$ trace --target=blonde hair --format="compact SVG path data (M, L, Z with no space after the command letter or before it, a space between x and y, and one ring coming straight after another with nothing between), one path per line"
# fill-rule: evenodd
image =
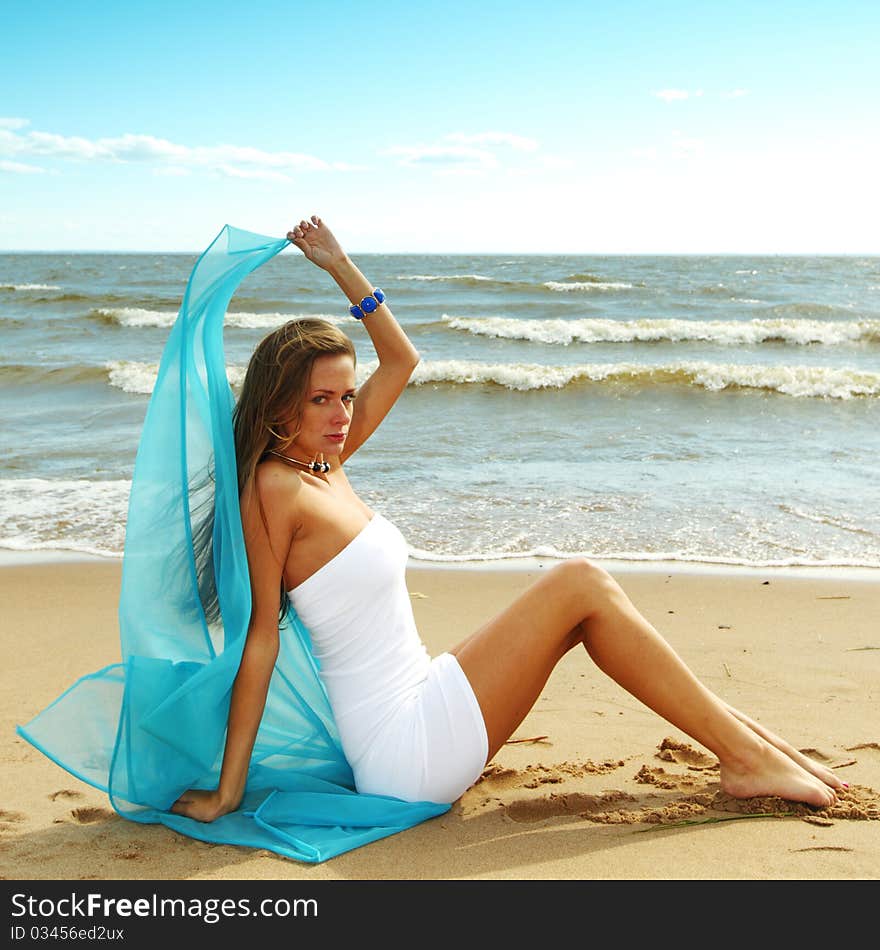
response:
M356 354L353 342L335 325L317 318L305 318L288 322L262 338L251 356L233 413L233 429L237 468L239 497L255 475L257 467L270 448L283 453L299 434L303 409L315 359L325 355L347 354L356 366ZM213 558L213 510L193 534L200 595L208 623L215 621L220 617L215 581ZM268 526L259 492L252 493L259 507L261 517L268 534ZM286 610L286 593L282 580L279 610L282 616ZM286 427L287 437L282 434L282 427Z

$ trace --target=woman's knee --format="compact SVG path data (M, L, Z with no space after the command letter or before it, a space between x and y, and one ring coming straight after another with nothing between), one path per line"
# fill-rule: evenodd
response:
M565 560L551 570L557 574L557 582L561 596L571 597L582 610L584 620L593 612L623 595L621 588L608 571L583 556L576 556Z
M552 569L550 573L557 573L563 583L571 585L581 589L603 589L618 585L606 570L583 556L575 556L566 559Z

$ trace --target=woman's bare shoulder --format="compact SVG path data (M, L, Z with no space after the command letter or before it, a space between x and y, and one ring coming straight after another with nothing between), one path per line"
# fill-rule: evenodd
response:
M268 459L257 464L255 472L255 480L260 493L276 494L281 493L287 495L293 492L298 493L303 484L298 471L283 462L272 459Z
M258 464L253 477L245 484L241 498L243 511L259 507L253 504L258 498L270 522L278 518L287 520L295 516L300 503L302 490L302 480L297 472L281 462L268 460Z

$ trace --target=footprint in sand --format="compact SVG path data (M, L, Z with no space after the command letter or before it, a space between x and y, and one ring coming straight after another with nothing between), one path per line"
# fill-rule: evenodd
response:
M505 767L495 763L487 766L483 771L480 777L473 787L486 786L486 790L492 789L516 787L520 784L519 779L519 772L517 769Z
M50 800L55 801L59 799L76 799L84 797L82 793L74 790L66 789L62 789L52 793L48 796Z
M505 810L507 817L517 822L535 822L563 816L578 818L597 824L663 824L698 819L705 814L715 801L712 792L705 791L681 797L662 806L656 806L625 791L614 790L598 795L590 795L579 793L560 794L554 793L544 798L517 801L509 804Z
M548 766L539 763L528 765L521 769L510 768L491 763L483 772L476 785L485 785L486 789L535 788L545 784L559 784L569 779L589 775L606 774L624 766L624 760L609 760L599 764L589 760L585 762L564 762Z
M593 808L594 796L578 794L555 794L540 799L528 798L506 805L499 793L520 789L534 789L549 785L559 785L571 779L591 775L609 773L623 766L623 760L609 760L598 764L589 760L585 762L563 762L548 766L539 763L526 766L520 769L512 768L493 763L486 767L481 776L462 802L462 813L466 815L493 804L518 821L537 821L547 817L587 810Z
M718 761L712 756L699 751L688 745L667 737L660 743L656 756L662 760L686 766L689 769L697 771L709 770L718 768Z
M112 855L114 858L124 860L139 860L143 858L143 854L136 848L132 848L116 852Z
M71 814L75 821L82 824L87 824L106 820L113 817L115 813L105 808L97 807L85 806L78 808L72 809Z
M689 776L679 776L668 773L661 767L652 767L645 765L639 769L634 778L640 784L650 784L664 790L671 790L690 791L696 787L697 781Z
M26 820L26 816L24 813L12 810L0 809L0 831L13 830L16 825Z
M617 806L636 801L635 797L622 791L610 791L597 796L581 793L552 793L546 797L515 801L505 807L506 816L517 822L535 822L561 816L573 816L591 819L593 815L601 814Z

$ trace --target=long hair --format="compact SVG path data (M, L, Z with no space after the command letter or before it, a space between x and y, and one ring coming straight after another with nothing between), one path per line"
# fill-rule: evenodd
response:
M314 363L319 356L345 354L356 364L355 347L351 340L333 324L317 318L305 318L287 322L263 338L251 356L233 412L233 428L238 480L239 497L255 476L257 466L271 447L283 453L299 434L303 409ZM209 625L220 619L213 555L214 502L192 531L200 599ZM255 500L268 535L269 527L255 481L250 503ZM282 580L280 591L279 619L287 609L286 591ZM281 427L287 427L287 437L282 434Z

